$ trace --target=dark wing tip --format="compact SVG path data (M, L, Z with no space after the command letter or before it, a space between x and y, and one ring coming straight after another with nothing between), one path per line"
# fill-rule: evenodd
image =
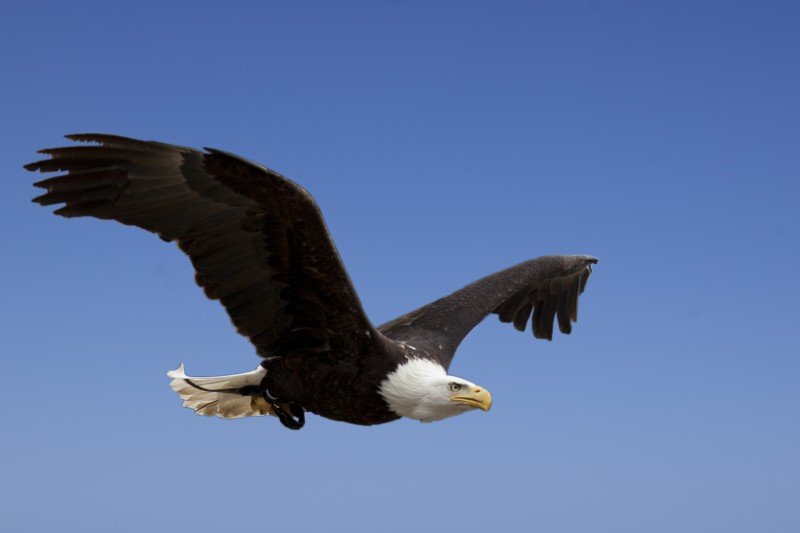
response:
M512 296L494 310L502 322L512 322L515 329L522 331L526 330L527 321L531 317L531 330L535 338L552 341L556 319L559 331L568 335L573 331L572 323L577 322L578 314L578 297L584 290L594 264L599 262L598 258L586 255L580 256L571 256L571 266L563 273L542 281L538 286L527 287Z
M62 152L76 150L75 146L66 148L60 147L57 148L45 148L37 150L36 153L50 156L51 157L22 165L25 170L33 172L37 171L48 172L55 170L46 166L52 165L52 161ZM102 144L104 140L115 138L118 139L126 139L122 137L105 134L93 133L74 133L63 135L66 139L78 142L96 142Z

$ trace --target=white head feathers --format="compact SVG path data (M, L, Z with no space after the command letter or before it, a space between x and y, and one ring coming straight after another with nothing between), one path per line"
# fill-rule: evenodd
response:
M475 407L453 400L457 390L474 390L480 393L481 389L471 382L454 376L449 376L440 364L424 358L412 358L387 376L380 386L379 392L394 413L401 416L427 422L437 421L472 410Z

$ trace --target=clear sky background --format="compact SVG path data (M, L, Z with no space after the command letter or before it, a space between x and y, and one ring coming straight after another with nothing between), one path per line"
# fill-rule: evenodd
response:
M800 349L798 337L800 199L800 5L796 2L430 2L401 0L361 2L8 2L0 19L2 231L0 344L3 418L0 429L0 531L296 531L797 532L800 528ZM315 194L370 317L379 324L487 274L528 258L550 253L583 253L599 256L574 333L546 343L489 319L464 342L450 371L493 391L495 407L434 424L405 421L364 429L311 416L301 432L286 431L275 419L222 420L197 417L181 407L164 374L183 360L189 372L204 375L248 371L259 362L247 341L235 334L223 310L195 287L189 262L176 248L140 230L90 219L64 220L31 203L34 177L21 170L39 148L62 144L62 133L100 131L234 151L294 178Z

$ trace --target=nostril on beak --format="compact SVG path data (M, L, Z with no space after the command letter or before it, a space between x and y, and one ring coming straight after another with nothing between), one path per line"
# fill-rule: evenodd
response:
M478 393L479 393L483 390L479 387L477 387L473 389L473 392Z

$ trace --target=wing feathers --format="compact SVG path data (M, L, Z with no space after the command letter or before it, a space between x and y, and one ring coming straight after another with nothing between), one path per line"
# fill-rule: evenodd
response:
M560 331L565 334L571 333L571 323L569 317L569 313L566 307L566 291L562 291L555 295L553 299L557 299L556 311L556 315Z
M514 316L513 323L514 327L519 331L525 331L529 317L530 317L533 307L532 303L526 301Z
M593 263L588 263L585 268L571 274L553 279L547 289L541 287L529 295L529 299L535 299L537 303L534 320L535 325L533 332L536 337L552 340L553 322L556 317L558 321L559 329L562 333L569 334L572 330L572 323L577 321L578 295L583 292L583 288Z
M97 133L67 135L70 140L95 144L42 149L47 158L24 166L31 171L67 173L39 181L34 185L46 191L33 200L42 205L64 204L54 212L65 217L84 216L115 220L151 231L167 241L174 240L190 258L196 271L195 279L209 298L220 299L238 332L249 337L261 355L277 355L287 334L294 351L302 352L303 344L291 328L310 327L316 334L308 336L308 350L318 350L322 333L328 337L324 345L335 336L339 346L356 358L361 350L365 328L373 332L312 197L301 187L273 171L229 153L209 148L206 153L190 148Z
M554 318L556 311L556 300L552 298L547 298L538 302L542 302L536 306L533 318L533 333L536 338L543 339L552 340L553 326Z
M598 260L589 256L546 256L519 264L476 281L456 292L381 326L379 330L390 338L407 343L434 355L447 369L457 347L466 334L490 313L497 313L502 322L512 322L515 329L524 331L531 317L531 330L535 338L552 340L556 318L561 333L569 334L572 330L572 324L577 318L577 298L584 288L592 266Z

